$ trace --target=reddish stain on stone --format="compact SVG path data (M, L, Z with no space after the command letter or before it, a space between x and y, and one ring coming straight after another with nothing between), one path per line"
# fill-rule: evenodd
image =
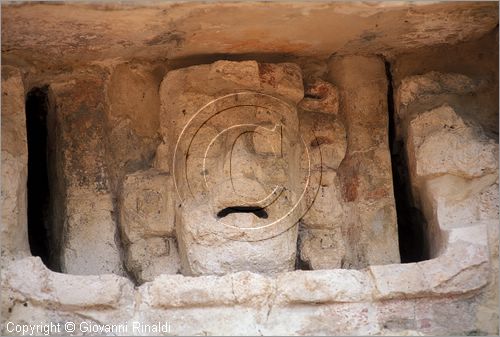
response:
M431 320L429 319L422 319L420 322L420 328L430 328L431 326Z
M270 85L274 87L276 86L276 80L274 76L274 70L272 66L272 65L264 63L259 63L259 76L262 82L268 83Z
M357 199L358 195L358 189L360 181L357 172L352 172L344 179L343 192L343 197L345 201L350 202L351 202Z
M381 188L379 188L368 192L367 195L367 199L372 200L376 200L387 197L388 196L388 192L387 189Z

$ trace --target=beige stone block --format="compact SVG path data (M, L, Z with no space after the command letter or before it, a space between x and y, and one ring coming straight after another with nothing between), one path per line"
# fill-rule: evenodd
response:
M471 178L494 172L498 169L498 144L479 135L476 130L464 123L451 107L444 105L440 107L423 113L414 118L409 124L407 147L410 171L414 180L427 176L450 174Z
M455 93L461 95L471 93L477 90L480 84L480 81L475 81L465 75L456 73L443 73L432 71L422 75L409 76L402 80L396 95L396 104L405 106L421 98L427 98L447 92Z
M342 261L345 255L345 247L340 233L335 229L306 229L300 233L300 255L301 261L305 262L313 270L342 268Z
M174 185L169 174L153 169L146 171L140 171L129 175L125 178L122 195L120 209L120 215L122 230L128 242L134 242L140 239L155 236L173 236L174 232L174 204L177 198Z
M277 279L277 301L281 303L292 304L303 304L311 302L320 303L345 302L355 302L368 301L371 299L373 288L370 277L365 271L345 270L335 270L309 271L299 271L280 274Z
M126 259L125 263L127 268L134 276L136 280L140 283L151 281L158 276L162 274L177 274L180 270L180 261L176 242L174 238L158 237L149 237L151 238L142 239L128 245L126 249Z
M2 118L1 129L2 173L2 219L1 223L2 245L1 256L15 255L26 255L30 253L28 244L27 221L27 197L26 193L27 175L27 148L24 93L24 88L20 71L10 66L2 66Z
M345 219L342 223L342 236L345 243L346 255L344 259L344 265L349 268L360 268L372 265L396 263L400 262L395 204L393 192L391 160L388 141L387 77L383 60L377 57L357 56L337 56L329 60L329 81L338 88L340 98L339 115L345 126L346 133L347 151L337 171L337 175L340 182L339 188L343 202L348 207L344 207Z

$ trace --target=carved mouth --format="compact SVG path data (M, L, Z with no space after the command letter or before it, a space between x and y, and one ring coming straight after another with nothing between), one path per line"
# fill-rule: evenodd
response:
M252 213L259 218L263 219L267 219L268 218L268 214L266 210L264 208L256 206L230 206L232 207L227 207L221 210L217 213L217 218L223 218L230 214L235 213Z

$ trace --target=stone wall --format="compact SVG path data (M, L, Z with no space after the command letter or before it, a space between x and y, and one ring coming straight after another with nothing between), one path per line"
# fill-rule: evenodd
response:
M25 54L8 51L2 70L2 247L1 252L2 334L13 335L12 324L59 323L64 328L54 335L67 335L66 322L76 323L74 335L157 335L157 331L134 330L134 323L166 323L170 335L421 335L498 334L498 224L499 220L498 73L497 30L476 39L498 21L489 4L456 4L455 11L443 4L367 8L363 5L325 4L321 9L341 21L356 17L364 25L381 25L378 15L386 18L380 30L340 34L337 43L346 36L345 45L327 58L322 51L329 50L324 35L315 37L310 51L277 55L268 52L266 38L251 31L263 41L251 42L237 33L221 35L210 56L201 53L207 45L182 42L189 33L175 30L148 39L149 26L119 45L135 46L144 39L153 56L141 58L139 50L120 54L112 37L100 34L79 63L64 55L61 66L44 70L49 61L32 62ZM28 159L25 101L29 92L43 86L47 104L49 204L46 233L49 244L48 263L30 253L27 197ZM319 14L317 4L296 4L286 18L307 22ZM8 30L15 33L5 44L24 48L26 25L16 27L9 18ZM195 5L184 17L201 17L212 23L215 7ZM122 9L112 11L109 29L123 36ZM215 53L230 47L246 51L249 43L259 47L256 54L224 55ZM80 31L87 32L89 22L100 23L83 4ZM31 4L7 8L18 17L30 17ZM240 18L239 6L255 11L260 5L219 5ZM130 7L131 18L140 11L148 18L158 7ZM465 12L481 19L461 30ZM449 15L448 29L432 10L441 9ZM159 56L161 45L178 58L169 61ZM406 29L392 29L387 23L410 20ZM190 25L176 17L169 25L188 29ZM273 51L290 51L289 46L275 42ZM282 12L273 22L279 27L283 22ZM178 15L186 5L170 8ZM239 47L229 36L243 38ZM409 42L422 49L406 49Z

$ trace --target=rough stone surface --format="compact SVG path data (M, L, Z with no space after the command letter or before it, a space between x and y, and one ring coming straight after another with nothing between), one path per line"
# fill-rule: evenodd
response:
M169 151L157 151L157 160L166 161L158 157L166 154L173 164L172 171L176 191L180 193L181 203L176 209L177 222L176 227L183 273L190 275L209 274L221 274L244 270L268 273L294 269L297 235L296 217L286 213L292 211L300 193L300 184L296 182L300 172L297 164L301 144L298 138L298 120L295 104L303 98L303 88L300 68L293 64L263 64L252 61L238 62L219 61L213 64L191 67L169 72L162 82L160 93L162 103L161 130L164 144L171 144ZM258 213L236 211L223 216L218 213L232 207L265 207L266 215L260 217Z
M333 53L342 54L378 54L393 55L399 52L442 44L452 44L477 38L495 28L498 21L498 4L493 2L465 2L460 4L399 2L373 5L369 3L317 2L301 2L291 6L286 3L170 3L98 4L32 4L24 6L4 5L2 13L2 50L6 59L17 64L30 64L34 62L54 66L118 58L155 60L160 58L177 59L181 62L204 55L244 55L258 52L272 55L278 53L298 55L327 57Z
M106 145L106 160L109 172L110 188L118 195L123 177L127 174L142 169L147 169L152 161L160 140L158 131L159 127L159 98L158 87L165 71L161 65L147 65L129 62L116 65L109 70L111 73L106 84L106 126L107 130Z
M313 83L308 84L305 88L305 97L302 101L300 105L302 109L311 111L334 114L337 114L338 112L339 97L337 88L330 83L327 82L320 79L315 79Z
M498 335L498 197L498 3L238 3L2 4L2 171L1 334L12 335L9 324L76 323L76 335ZM24 118L24 96L33 88L48 89L48 151L50 191L50 253L63 273L50 271L39 258L29 256L26 223L26 128ZM402 199L422 214L424 260L399 264L395 209ZM402 172L409 191L392 189L390 145L394 167ZM167 332L133 330L133 321L151 324L168 321ZM398 207L399 227L407 224ZM403 238L399 249L411 243ZM98 330L84 331L90 323ZM120 331L105 331L116 324Z
M468 77L462 74L441 73L439 72L433 71L423 75L410 76L403 79L400 85L396 99L396 104L406 106L421 97L427 96L440 95L447 92L457 94L468 94L477 90L479 83Z
M62 184L60 194L54 196L55 200L64 208L59 217L53 219L55 228L64 235L60 240L60 249L62 271L73 274L93 274L112 273L123 274L114 210L113 197L109 181L109 173L106 161L105 99L106 73L98 69L93 69L83 74L79 74L72 79L62 78L51 85L56 108L57 141L60 146L56 147L56 158L61 158L54 179Z
M124 180L124 184L122 194L120 221L125 240L131 243L146 237L165 236L174 237L175 226L174 219L175 195L172 180L170 174L152 169L147 171L141 171L128 175Z
M482 137L471 127L466 125L462 119L457 115L451 107L445 105L421 114L410 122L407 141L409 154L408 158L410 174L416 178L444 174L450 174L468 178L473 178L494 172L498 166L498 144L493 140Z
M343 259L342 267L361 268L369 265L400 262L398 241L395 204L394 199L388 138L387 99L387 80L383 61L376 57L349 56L332 58L329 65L329 75L331 82L338 87L341 100L339 112L346 126L347 150L345 157L337 171L340 182L344 219L341 229L346 253Z
M24 88L20 71L14 67L2 66L2 122L1 139L2 173L2 216L1 225L2 245L1 256L18 255L26 255L30 254L28 243L27 224L27 197L26 193L27 173L27 147L24 99Z
M175 208L176 197L171 176L165 172L154 169L146 171L140 171L126 176L123 183L120 206L120 223L125 249L125 264L127 268L139 282L149 281L162 273L173 274L179 272L179 259L175 237Z
M128 245L125 255L125 263L126 267L134 276L138 283L142 283L152 280L159 275L164 274L177 274L180 270L180 259L178 253L177 244L175 239L171 237L149 237L151 238L142 239Z
M341 196L341 185L337 175L338 168L345 156L347 144L346 133L343 123L336 117L320 112L324 110L319 105L309 105L309 111L301 111L300 118L300 132L302 140L308 145L308 153L303 153L301 159L301 168L304 172L303 176L309 178L311 186L316 187L309 190L305 196L307 211L301 219L300 244L300 260L313 269L321 269L340 268L342 259L347 254L341 230L344 219L344 210L345 204ZM304 104L305 98L300 104L301 109L305 109ZM321 82L324 86L331 88L334 86ZM312 109L319 109L319 111L312 111Z
M427 235L429 254L438 259L422 262L431 272L426 275L432 279L423 283L426 292L439 290L444 285L447 289L456 287L451 280L441 283L448 278L439 270L428 265L433 261L441 260L455 270L455 280L465 280L468 287L482 289L473 301L474 313L464 317L474 323L482 333L496 333L498 329L498 237L498 221L499 217L498 194L498 138L494 139L485 132L484 116L489 110L474 115L464 111L459 99L465 93L471 93L473 107L484 97L484 89L467 76L456 74L444 74L432 72L419 76L411 76L402 80L397 92L398 97L411 97L397 106L401 122L399 138L404 139L413 196L417 204L422 210L428 222ZM474 268L460 269L456 256L461 256L459 263L467 264L474 259L489 259L489 265L476 260Z

